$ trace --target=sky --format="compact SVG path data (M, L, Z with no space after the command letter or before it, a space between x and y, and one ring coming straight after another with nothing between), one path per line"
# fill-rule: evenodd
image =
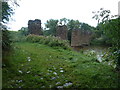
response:
M114 15L118 15L118 4L119 0L22 0L18 2L20 6L21 7L15 7L15 13L12 17L13 20L10 20L9 25L8 23L9 29L9 30L13 30L16 31L21 29L21 27L27 27L28 25L28 20L40 19L42 23L42 27L44 27L44 24L47 20L52 19L59 19L64 18L78 20L81 22L87 23L88 24L92 26L96 26L97 25L97 21L94 19L91 18L95 15L91 12L93 11L97 11L101 9L99 8L105 8L103 9L111 10L111 14Z

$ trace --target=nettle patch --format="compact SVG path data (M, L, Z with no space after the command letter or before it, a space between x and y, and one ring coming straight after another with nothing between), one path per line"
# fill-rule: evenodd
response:
M71 50L69 43L67 40L61 40L60 38L52 36L42 36L32 35L28 35L26 39L28 42L37 43L47 45L51 47L62 47L60 48Z

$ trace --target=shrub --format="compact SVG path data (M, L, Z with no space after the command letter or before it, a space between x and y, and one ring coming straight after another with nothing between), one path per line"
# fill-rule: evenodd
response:
M24 42L26 39L25 40L26 36L24 35L22 35L20 31L8 31L10 32L9 36L10 34L10 39L13 43L16 42Z
M90 44L91 42L91 45L102 45L111 46L113 44L111 43L109 38L103 35L104 36L102 36L98 38L96 38L92 40L91 40Z
M8 52L11 48L11 43L10 39L9 32L8 30L2 30L2 49L4 53L4 51Z
M71 50L70 45L69 47L69 42L66 40L62 40L56 37L52 36L42 36L32 35L28 35L26 38L27 41L33 43L37 43L47 45L51 47L62 47L60 48Z
M6 65L7 66L11 65L9 64L10 62L8 57L10 54L12 48L11 43L10 37L11 38L9 34L9 31L7 30L2 30L2 33L0 34L2 41L1 39L0 43L2 46L1 51L2 49L2 55L0 55L1 58L2 56L2 66Z

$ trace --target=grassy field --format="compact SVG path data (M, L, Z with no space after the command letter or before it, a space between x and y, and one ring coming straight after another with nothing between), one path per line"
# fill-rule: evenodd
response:
M118 81L117 76L118 76L114 69L110 66L97 62L96 61L93 57L88 57L85 55L84 54L69 50L65 50L61 48L53 48L45 45L34 43L20 42L18 43L14 43L13 47L14 49L12 53L11 51L11 55L5 57L8 59L9 59L9 64L6 60L6 63L2 65L4 66L2 71L3 79L3 84L2 82L3 88L114 88L118 87Z

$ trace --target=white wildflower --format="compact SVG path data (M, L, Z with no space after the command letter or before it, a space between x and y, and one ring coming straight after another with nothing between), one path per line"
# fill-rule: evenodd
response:
M57 86L57 88L63 88L63 86Z
M28 59L26 60L31 61L31 58L29 57L26 58Z
M52 73L55 75L57 75L57 73L55 72Z
M59 68L62 69L64 68Z
M30 71L25 72L28 73L30 73Z
M42 76L40 79L43 80Z
M97 55L97 60L100 62L102 62L102 57L99 55Z
M21 80L18 81L19 83L23 81Z
M60 70L60 72L65 72L62 70Z
M62 83L58 82L55 84L58 85Z
M55 77L50 78L53 80L57 78Z
M67 87L72 85L72 83L70 82L68 83L66 83L62 86Z
M18 72L22 74L23 73L20 69Z

